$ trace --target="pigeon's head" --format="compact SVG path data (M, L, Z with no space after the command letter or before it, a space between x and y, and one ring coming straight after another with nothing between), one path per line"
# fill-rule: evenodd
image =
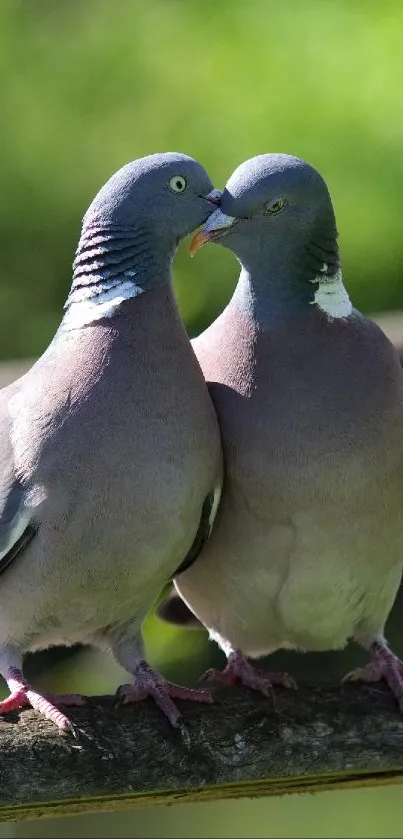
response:
M213 185L204 168L193 158L181 153L161 153L147 156L129 163L116 172L99 191L84 217L84 226L89 225L114 227L118 229L140 229L165 240L168 245L172 245L201 225L217 205L220 193L213 189Z
M289 250L295 254L300 264L304 264L308 272L317 274L321 271L336 273L338 266L338 253L336 223L329 191L321 175L311 166L301 159L286 154L265 154L253 158L241 164L230 177L222 194L219 207L209 217L200 232L194 237L190 249L192 254L205 243L215 241L233 251L243 264L251 264L258 259L267 259L276 252Z

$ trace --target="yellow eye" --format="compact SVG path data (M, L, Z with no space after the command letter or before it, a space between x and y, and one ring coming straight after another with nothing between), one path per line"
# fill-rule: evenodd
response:
M171 178L169 182L169 186L172 191L176 193L180 193L184 192L187 186L187 182L185 178L180 175L176 175Z
M272 214L277 214L282 211L288 202L283 197L273 202L268 202L265 206L265 212Z

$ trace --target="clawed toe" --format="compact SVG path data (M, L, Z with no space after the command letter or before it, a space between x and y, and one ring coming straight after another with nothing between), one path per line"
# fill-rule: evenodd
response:
M51 693L44 695L46 699L53 704L58 705L62 705L68 707L82 707L88 704L88 698L80 694L57 694Z
M117 707L141 701L148 697L152 698L154 702L164 714L174 728L180 728L183 723L182 716L171 698L168 690L160 684L145 689L132 684L126 684L119 687L116 694L116 698L115 707Z
M281 686L287 689L298 690L298 686L294 678L287 673L281 672L266 671L259 669L255 669L255 673L260 677L269 681L271 685L276 686Z
M173 727L180 728L183 724L183 718L173 700L178 699L209 703L213 702L212 694L208 691L184 687L165 680L144 662L141 662L135 673L133 683L122 685L118 688L116 695L115 706L125 705L143 700L149 696L165 715Z
M365 666L356 668L348 673L343 679L341 683L360 681L367 683L372 683L384 680L395 697L398 703L400 712L403 712L403 662L399 660L387 646L386 643L382 643L378 641L371 646L372 660Z
M199 683L208 682L218 682L224 684L228 686L233 686L237 684L237 680L234 675L228 672L226 668L221 670L214 668L209 668L199 677L198 681Z
M0 702L0 715L8 713L20 708L28 706L30 704L27 698L26 692L25 688L20 688L13 691L4 700Z
M382 678L382 671L373 662L363 667L358 667L347 673L342 679L342 684L350 682L362 681L368 683L380 681Z
M272 692L273 685L280 685L286 688L298 689L296 683L288 674L276 672L272 673L259 669L253 667L244 657L239 651L233 651L228 656L227 664L223 670L213 669L208 670L202 676L200 681L217 682L224 684L230 687L237 685L242 685L256 691L261 693L267 697L272 696Z
M114 708L118 708L124 705L144 700L149 694L147 691L136 688L135 685L129 684L123 684L118 687L115 696Z
M43 696L37 692L29 688L17 691L12 693L4 701L0 703L0 714L5 714L17 709L30 706L52 722L61 730L70 732L75 734L75 730L73 725L67 716L60 711L47 697Z
M0 703L0 714L6 714L14 710L30 706L43 716L51 721L62 731L69 731L76 737L75 729L69 718L58 709L57 704L75 706L84 705L86 701L84 697L75 694L47 695L43 695L32 689L25 679L21 671L16 668L10 668L7 674L6 680L10 689L10 695Z

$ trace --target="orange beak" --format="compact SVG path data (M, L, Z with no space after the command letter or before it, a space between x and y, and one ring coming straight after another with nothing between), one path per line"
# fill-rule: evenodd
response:
M189 248L189 254L193 257L197 250L207 243L218 239L226 235L229 231L239 219L225 214L219 207L209 217L200 231L196 233L191 242Z
M208 243L213 237L207 231L206 233L203 229L196 233L191 242L189 248L189 253L191 257L194 257L195 253L204 245Z

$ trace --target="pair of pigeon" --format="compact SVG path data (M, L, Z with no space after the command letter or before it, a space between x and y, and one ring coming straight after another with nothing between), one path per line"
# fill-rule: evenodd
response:
M246 661L284 646L319 651L342 647L352 637L372 654L370 664L351 675L369 681L384 678L403 709L403 666L388 647L382 633L400 582L403 563L403 374L396 351L379 328L353 308L342 281L335 218L327 186L315 169L295 156L271 154L257 156L238 167L220 194L201 165L185 154L155 154L131 163L117 172L99 192L84 217L64 319L48 349L26 375L1 391L0 588L0 670L11 692L0 705L0 714L29 704L64 730L73 727L58 705L83 703L82 696L41 696L24 680L22 653L58 644L87 643L111 652L133 678L117 692L123 704L150 695L175 727L182 723L175 698L211 701L209 692L184 688L166 681L145 662L140 625L163 585L173 577L176 591L159 610L169 619L177 619L180 594L183 619L187 620L186 604L224 650L228 662L220 678L267 692L273 683L293 684L287 675L263 673ZM228 307L197 340L189 342L171 290L171 262L180 239L204 224L191 243L191 251L212 240L230 249L242 264L238 284Z

